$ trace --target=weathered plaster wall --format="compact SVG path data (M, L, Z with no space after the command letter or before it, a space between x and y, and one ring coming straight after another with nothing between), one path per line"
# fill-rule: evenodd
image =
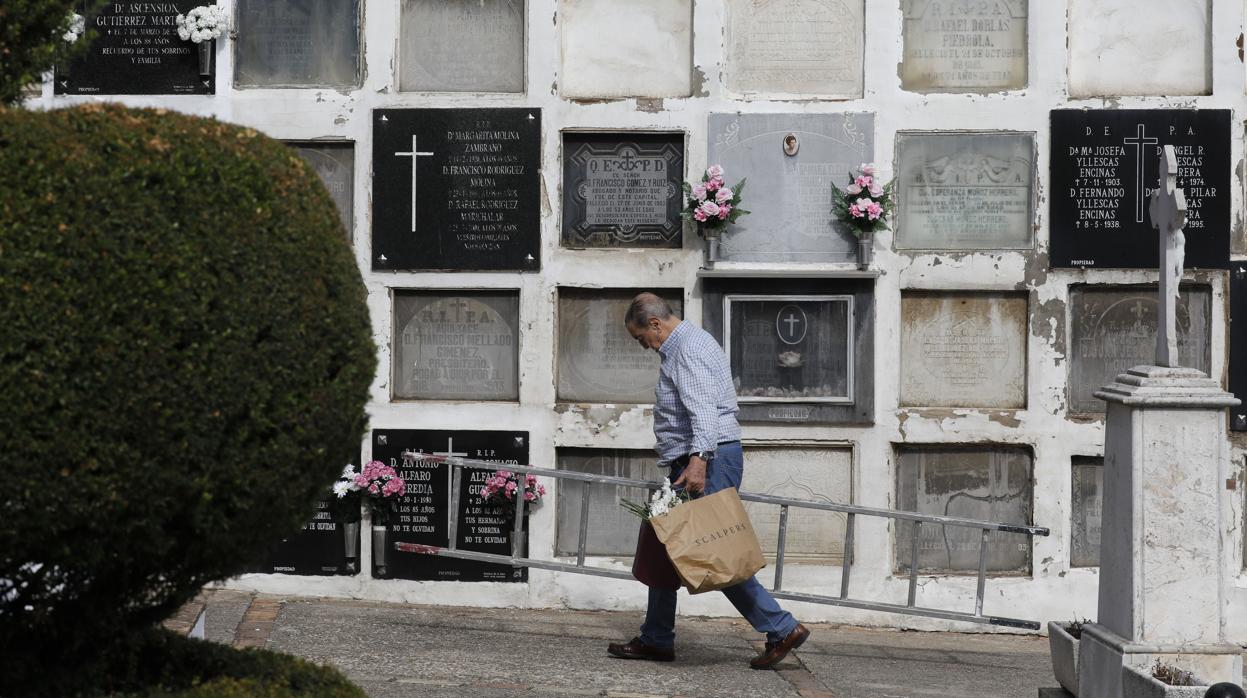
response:
M1052 536L1034 540L1032 576L989 579L985 612L1041 620L1095 615L1097 570L1070 568L1070 458L1102 454L1104 430L1101 420L1066 418L1065 394L1068 285L1072 283L1142 283L1156 275L1141 271L1047 270L1048 110L1055 108L1226 108L1234 110L1235 220L1241 222L1244 95L1244 71L1234 44L1243 25L1244 4L1219 0L1212 5L1210 96L1070 98L1066 23L1100 22L1098 15L1066 17L1073 0L1031 0L1027 88L992 94L920 94L900 90L902 16L898 0L868 0L865 4L864 96L840 101L776 100L751 92L748 101L732 99L724 82L726 21L723 3L702 0L693 5L691 97L676 97L669 70L655 84L654 99L571 100L564 89L610 79L610 61L567 66L560 53L565 25L556 0L528 0L527 94L421 94L396 92L399 2L366 1L364 23L365 79L360 89L231 89L232 57L228 42L219 51L216 97L122 97L126 104L167 107L253 126L279 139L345 139L356 142L354 245L370 294L369 303L381 367L369 407L372 428L485 428L530 431L533 464L553 465L556 447L649 448L653 443L647 406L556 406L554 368L556 287L683 287L690 320L702 317L701 288L695 274L703 257L694 235L677 251L565 250L558 247L562 129L679 130L688 133L687 170L698 173L707 160L707 114L724 112L783 113L874 112L876 161L891 179L896 131L986 129L1035 132L1037 148L1036 249L1024 251L940 254L892 252L890 232L877 239L875 425L871 427L748 426L745 439L777 444L810 442L853 449L853 502L874 507L895 506L895 444L1021 444L1034 452L1034 523L1051 528ZM538 273L377 273L370 271L370 112L376 107L540 107L543 111L542 271ZM902 289L1025 291L1029 298L1025 408L1016 410L898 408ZM519 289L521 306L520 397L519 403L394 403L389 398L390 293L396 288ZM310 578L281 575L246 575L225 584L241 589L452 605L643 609L645 594L641 585L534 570L529 585L378 581L367 577ZM859 521L854 594L903 604L907 584L891 575L891 536L882 522ZM965 627L940 621L792 603L801 618L933 629ZM973 610L974 578L925 576L920 583L920 604ZM1224 278L1197 272L1193 278L1210 282L1213 290L1212 369L1215 377L1226 375L1227 351ZM551 500L532 517L532 554L553 553L556 507ZM809 585L834 593L839 568L786 568L786 587ZM734 615L734 610L717 594L681 599L684 613ZM619 34L628 24L595 28L592 42L647 46L647 37ZM1247 620L1247 577L1240 577L1232 607L1239 620ZM1133 3L1136 15L1165 16L1171 3L1149 0ZM1133 84L1133 65L1097 76L1099 83ZM52 108L90 98L52 98L50 84L35 105ZM1237 622L1237 639L1247 642L1247 623ZM583 12L600 3L566 0ZM1156 43L1148 48L1161 54L1178 50ZM1238 443L1233 452L1241 463L1245 444ZM564 76L562 66L589 72ZM366 544L361 567L370 569Z

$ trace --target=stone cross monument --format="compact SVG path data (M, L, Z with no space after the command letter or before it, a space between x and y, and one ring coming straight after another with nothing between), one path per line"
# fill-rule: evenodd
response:
M1177 161L1173 146L1165 145L1159 169L1159 185L1151 197L1149 211L1152 222L1159 232L1159 293L1157 337L1155 362L1158 367L1178 367L1178 360L1175 311L1183 269L1185 237L1183 231L1186 221L1187 207L1183 190L1176 187Z
M1097 621L1085 626L1079 646L1079 695L1088 698L1123 698L1123 674L1136 669L1144 671L1158 660L1192 672L1202 682L1241 681L1242 666L1239 647L1227 641L1226 629L1231 581L1237 573L1231 552L1235 522L1228 493L1222 483L1232 478L1225 409L1240 403L1215 381L1196 369L1178 367L1174 315L1183 262L1185 199L1175 182L1176 162L1172 146L1165 146L1160 169L1160 185L1151 200L1150 212L1160 240L1160 288L1156 366L1135 366L1095 394L1108 403L1106 419L1101 551Z

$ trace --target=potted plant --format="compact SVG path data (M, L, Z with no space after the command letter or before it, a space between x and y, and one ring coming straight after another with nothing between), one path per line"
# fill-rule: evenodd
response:
M180 39L194 43L198 46L199 68L200 75L206 76L211 73L211 64L213 43L228 26L228 16L223 8L214 4L194 7L185 14L178 14L175 19L176 28Z
M837 218L848 226L858 240L858 265L860 269L868 269L873 258L873 235L876 230L886 226L888 217L893 209L893 183L882 184L878 178L877 169L873 163L862 163L855 174L850 173L850 184L843 191L833 183L833 208Z
M694 184L686 182L682 185L686 196L686 203L680 217L694 222L699 236L707 241L706 267L711 269L718 258L719 237L727 224L733 223L741 216L751 213L741 208L741 196L746 180L742 179L733 187L725 187L724 172L720 165L711 165L703 174L701 180Z
M1131 698L1203 698L1210 687L1207 683L1199 680L1191 673L1157 661L1150 669L1127 666L1122 666L1122 694Z
M1084 624L1091 622L1086 618L1065 623L1049 621L1048 625L1050 652L1053 669L1056 678L1062 687L1077 697L1079 683L1078 670L1079 642Z
M394 515L394 506L397 501L406 491L406 484L393 467L374 459L364 465L361 473L356 474L351 467L349 478L355 490L368 498L372 528L372 545L375 571L378 577L384 577L387 573L389 525ZM344 471L342 478L348 478L348 471ZM339 487L335 484L335 493Z

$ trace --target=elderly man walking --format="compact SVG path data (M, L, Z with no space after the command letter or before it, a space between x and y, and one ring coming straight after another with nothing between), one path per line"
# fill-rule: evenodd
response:
M660 467L670 468L672 482L694 493L710 494L726 488L739 488L744 470L736 396L727 359L717 342L706 331L676 317L668 303L653 293L642 293L633 300L625 317L625 329L645 348L657 351L661 357L660 375L655 392L654 426ZM754 629L767 635L766 651L749 662L754 669L772 668L807 639L810 632L783 609L755 577L721 591ZM607 650L614 657L673 662L677 595L674 591L650 587L647 613L639 636L626 643L611 643Z

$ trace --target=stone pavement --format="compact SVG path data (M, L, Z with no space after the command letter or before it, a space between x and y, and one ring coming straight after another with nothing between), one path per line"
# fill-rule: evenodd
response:
M939 696L999 698L1036 696L1038 687L1054 685L1045 637L1012 635L903 632L810 623L812 637L774 671L752 671L746 662L762 648L759 636L740 619L679 618L676 661L670 664L613 659L605 651L607 642L633 638L641 619L638 612L489 609L406 605L306 597L279 597L224 590L207 590L199 601L207 602L206 638L239 646L261 646L335 666L373 697L648 696L797 696L827 698L875 698Z

